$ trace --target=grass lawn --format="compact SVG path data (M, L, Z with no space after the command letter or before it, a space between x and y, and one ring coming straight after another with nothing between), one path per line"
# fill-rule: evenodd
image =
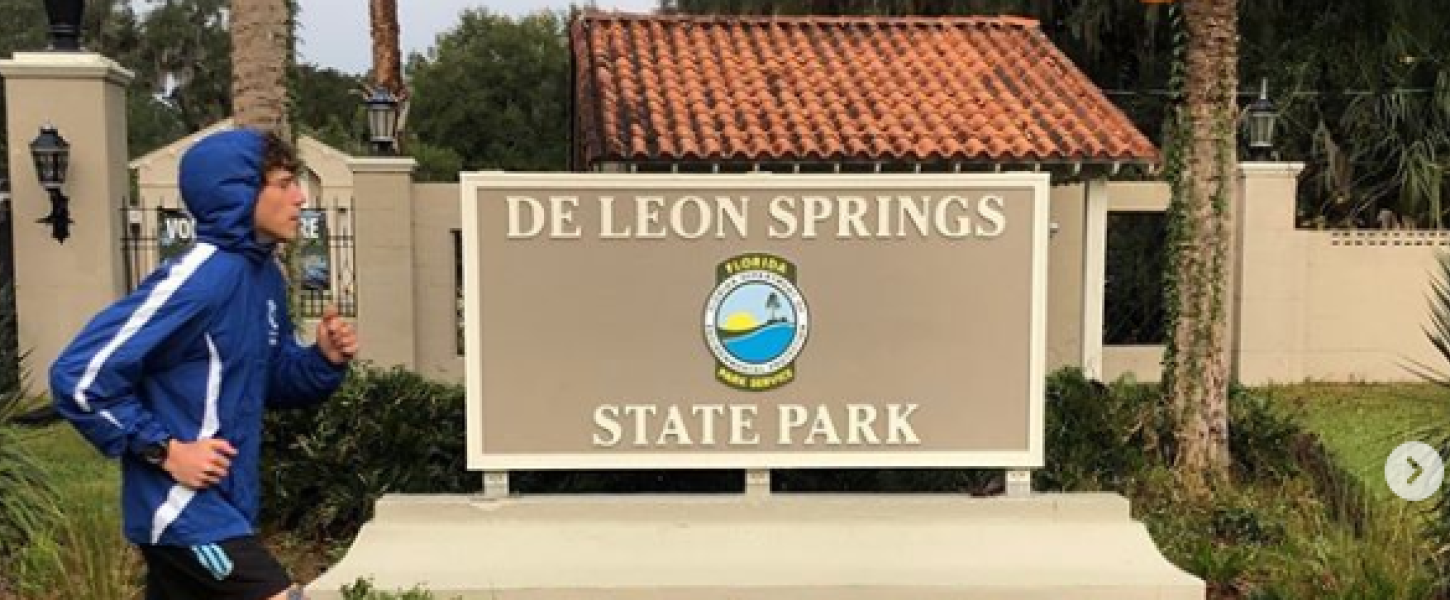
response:
M121 512L118 499L120 480L118 469L98 453L69 426L53 426L24 432L22 441L47 473L56 493L56 504L63 518L45 528L38 541L22 551L17 567L23 597L45 600L53 598L131 598L139 592L140 554L125 543L121 531Z
M114 502L118 499L120 481L119 470L115 464L106 460L70 426L52 426L28 432L25 436L25 443L28 448L53 476L52 480L61 498L86 498L96 502Z
M28 432L23 441L39 462L51 474L62 509L69 518L55 535L54 543L30 552L26 564L32 578L41 580L45 588L63 582L79 584L83 579L65 577L76 568L104 563L105 575L88 579L106 581L106 587L99 591L93 587L62 591L60 597L119 597L139 592L141 565L139 554L122 537L119 504L120 477L117 464L104 458L68 425L56 425ZM297 579L308 581L318 576L334 558L327 548L294 540L284 534L263 536L267 543Z
M1273 386L1255 390L1272 398L1282 407L1286 408L1308 429L1319 434L1327 446L1337 454L1347 468L1364 482L1368 491L1376 497L1397 500L1384 481L1385 460L1395 447L1407 441L1417 440L1435 444L1423 430L1428 426L1445 430L1450 423L1450 390L1429 384L1301 384L1289 386ZM1427 505L1437 498L1438 494L1422 503Z

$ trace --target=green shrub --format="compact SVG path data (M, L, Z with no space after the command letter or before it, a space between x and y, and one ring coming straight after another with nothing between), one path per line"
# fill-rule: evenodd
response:
M1278 480L1301 473L1303 466L1293 452L1286 452L1289 448L1306 444L1323 446L1283 411L1278 409L1265 397L1253 394L1247 390L1235 387L1231 389L1229 398L1230 424L1229 446L1238 475L1252 479Z
M396 593L376 589L370 579L360 579L351 585L344 585L341 590L343 600L434 600L435 595L420 587L415 587L409 590Z
M1320 441L1273 404L1243 389L1233 389L1230 401L1230 440L1235 462L1232 482L1205 499L1185 498L1178 490L1172 468L1172 428L1157 386L1125 380L1106 385L1086 379L1077 369L1062 369L1048 378L1046 407L1046 466L1035 474L1037 490L1106 490L1125 494L1170 561L1205 579L1216 597L1275 598L1423 598L1430 586L1434 549L1417 540L1414 520L1375 510L1363 486ZM466 469L464 395L461 387L436 383L400 369L383 371L359 365L341 392L321 408L271 414L266 431L264 516L268 525L305 538L346 545L369 517L376 499L386 493L454 493L478 491L482 476ZM976 469L890 470L777 470L776 489L794 491L945 491L990 492L1001 489L1000 472ZM740 471L516 472L514 489L526 492L740 491ZM350 600L427 599L427 591L381 592L361 580L344 593Z
M464 393L462 387L434 382L400 368L384 370L358 364L335 396L317 408L270 412L264 429L263 520L267 527L285 530L303 538L348 543L371 514L376 500L386 493L461 493L481 490L482 476L466 468L465 444Z
M1078 368L1063 368L1050 375L1046 385L1045 468L1036 474L1038 489L1071 491L1082 490L1123 490L1131 477L1151 464L1165 462L1159 455L1160 440L1171 439L1171 434L1165 428L1167 422L1159 405L1156 386L1135 383L1127 378L1109 385L1087 379Z
M1155 456L1158 440L1164 437L1165 422L1158 407L1156 387L1124 380L1108 385L1087 379L1079 368L1063 368L1051 374L1046 382L1045 417L1045 468L1034 472L1035 490L1122 490L1133 476L1154 462L1163 462ZM957 492L984 495L999 493L1003 488L1002 469L827 469L821 470L779 472L779 489L789 491Z

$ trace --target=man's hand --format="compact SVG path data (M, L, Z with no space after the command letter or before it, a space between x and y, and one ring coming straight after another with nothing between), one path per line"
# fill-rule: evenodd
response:
M318 348L327 360L336 365L341 365L351 360L356 354L359 346L356 333L351 324L342 319L334 305L328 305L325 309L317 330L316 341Z
M178 483L193 490L202 490L215 484L228 473L232 457L236 456L236 450L224 439L206 439L193 442L184 442L173 440L169 443L167 457L162 466Z

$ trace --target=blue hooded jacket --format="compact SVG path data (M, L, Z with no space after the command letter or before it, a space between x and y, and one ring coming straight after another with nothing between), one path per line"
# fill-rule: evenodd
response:
M298 345L288 316L285 283L270 241L256 238L252 211L264 180L261 171L264 138L254 130L237 129L200 139L183 157L180 168L181 195L196 222L197 242L188 253L156 269L135 291L95 316L55 361L49 374L55 408L107 457L121 457L124 534L132 543L189 546L212 543L254 533L259 509L259 459L263 410L268 407L304 406L325 400L342 382L347 367L333 365L313 346ZM213 438L226 439L237 451L227 476L201 492L188 489L141 457L142 449L170 438L185 442Z

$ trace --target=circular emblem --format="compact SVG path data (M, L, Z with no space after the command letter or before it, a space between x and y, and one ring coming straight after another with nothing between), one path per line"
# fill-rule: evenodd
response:
M717 270L717 283L706 304L704 315L704 333L707 346L717 362L716 377L723 383L742 390L760 391L781 387L794 379L794 361L805 346L809 330L809 312L804 297L796 285L794 265L782 258L763 254L749 254L735 257L720 264Z

